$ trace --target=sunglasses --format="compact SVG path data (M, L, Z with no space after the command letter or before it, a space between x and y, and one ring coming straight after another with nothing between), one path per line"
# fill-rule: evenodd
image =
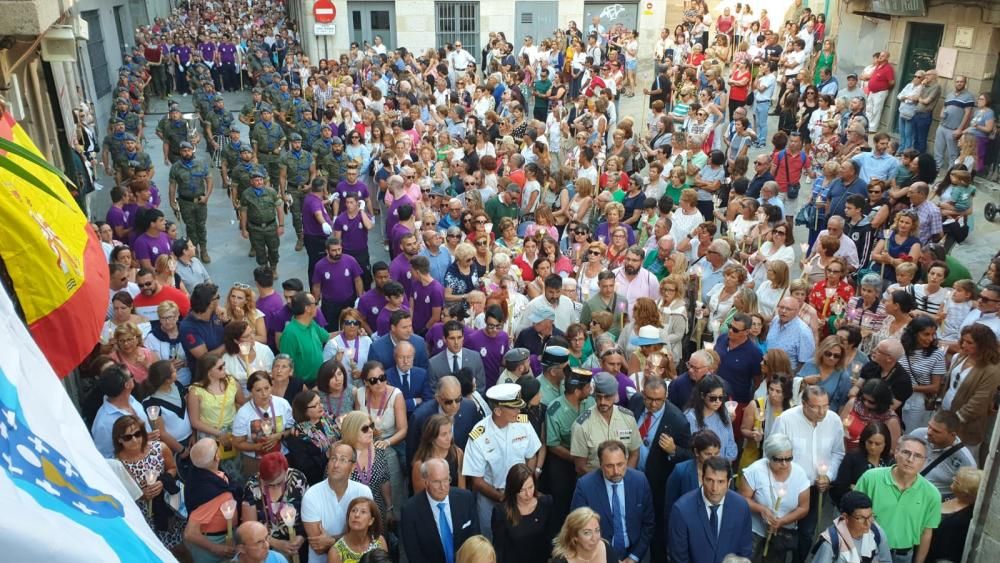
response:
M585 235L589 234L588 231L584 230L578 230L574 231L574 234L579 235Z
M714 403L717 402L722 402L725 398L725 396L721 395L708 395L705 397L706 401Z
M844 270L838 269L833 269L827 268L826 271L827 273L836 274L842 274Z
M386 375L382 375L382 376L375 378L368 378L366 381L368 384L373 386L387 381Z
M774 231L775 236L776 235L780 235L784 236L788 234L787 233L786 231L779 231L778 230Z
M232 287L238 289L249 290L252 288L247 284L239 282L235 282Z
M602 252L590 250L592 251L588 251L588 255L593 256L600 256Z
M346 326L360 326L361 322L357 320L351 319L346 319L348 320L344 320L342 324Z
M443 406L457 405L461 403L462 399L460 396L459 398L451 399L441 399L440 402Z
M136 284L139 285L141 287L151 287L153 286L155 282L153 281L149 281L147 282Z
M476 244L476 246L486 247L489 244L488 241L478 241Z
M136 439L140 439L142 436L142 431L138 431L128 434L123 434L121 437L121 441L126 442Z
M744 328L738 328L731 326L730 326L728 330L728 332L734 334L738 334L748 329Z
M373 425L369 424L368 424L361 427L360 430L361 433L367 433L373 430Z
M838 353L827 351L822 355L826 358L831 359L840 359L843 355Z
M772 462L777 463L791 463L793 460L793 456L788 456L790 457L772 457L770 458Z

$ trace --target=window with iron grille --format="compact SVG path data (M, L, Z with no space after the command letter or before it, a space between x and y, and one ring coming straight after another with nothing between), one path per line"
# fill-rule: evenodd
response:
M436 45L440 47L460 41L464 49L473 55L478 61L480 52L479 37L479 2L439 1L435 3L436 25Z
M89 31L89 39L86 44L89 57L90 66L93 77L96 97L100 98L111 91L111 83L108 71L108 66L99 14L97 10L81 12L80 16L87 22Z

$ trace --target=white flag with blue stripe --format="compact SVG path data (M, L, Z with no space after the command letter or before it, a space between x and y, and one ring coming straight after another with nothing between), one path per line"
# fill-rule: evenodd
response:
M114 562L138 562L175 561L144 520L138 507L97 450L88 431L65 391L60 381L18 317L7 294L0 289L0 561Z

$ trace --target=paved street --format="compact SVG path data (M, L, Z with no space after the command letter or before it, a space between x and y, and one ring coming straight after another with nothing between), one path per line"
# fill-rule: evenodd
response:
M252 282L252 271L256 265L255 259L248 257L249 243L240 237L237 222L216 169L213 173L215 186L213 195L209 203L208 230L208 246L212 261L207 267L215 282L225 290L235 282ZM988 201L1000 200L997 184L977 181L979 189L975 202L976 212L973 232L968 241L952 249L952 254L969 268L976 280L985 269L990 257L1000 248L1000 223L990 223L983 217L983 207ZM170 220L176 220L167 203L167 195L169 166L162 163L162 144L155 134L156 125L166 112L166 102L157 99L153 101L146 119L146 151L151 157L156 167L154 179L163 197L161 208ZM296 237L289 217L286 224L286 232L282 239L279 278L306 277L306 251L294 252ZM114 181L102 174L99 180L105 187L103 191L92 194L91 210L94 218L103 219L110 204L109 193ZM645 123L645 98L638 95L632 98L622 98L619 116L633 115L638 123ZM389 259L376 232L381 232L382 226L380 217L369 246L372 262ZM249 92L225 94L226 108L236 113L249 99ZM191 96L176 98L184 113L192 111ZM198 158L207 158L204 141L195 153ZM805 240L807 230L797 226L795 234L798 239ZM243 140L250 139L246 126L236 121L240 125ZM777 118L772 116L769 129L775 132ZM755 149L751 151L751 158L768 149ZM804 185L802 194L809 193Z

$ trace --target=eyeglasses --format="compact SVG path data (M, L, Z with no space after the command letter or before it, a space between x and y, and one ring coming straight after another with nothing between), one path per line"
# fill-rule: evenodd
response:
M373 425L369 424L366 424L360 428L360 432L363 433L367 433L373 430L374 429Z
M140 430L133 433L127 434L123 434L121 437L121 441L126 442L136 439L140 439L142 436L142 431Z
M439 401L442 406L459 405L463 399L460 397L452 399L440 399Z
M844 270L838 269L825 268L827 273L836 274L842 274Z
M869 523L874 520L874 515L862 516L853 516L852 514L851 518L856 521L864 523Z
M823 353L824 358L839 360L842 356L842 354L830 351L827 351Z
M134 342L138 339L134 336L129 336L127 337L123 337L118 339L117 341L122 344L133 342Z
M501 328L503 326L500 324L488 323L484 326L488 329L493 330L497 330Z
M707 402L721 402L725 399L725 395L707 395L705 398Z
M904 449L899 451L898 454L903 457L914 460L921 460L926 458L926 455L916 452L909 450Z
M317 408L322 406L322 403L318 401L312 404L308 405L307 404L307 409L312 409Z
M787 232L785 231L781 231L777 230L772 233L776 235L780 235L784 236L787 235Z
M978 298L979 301L992 302L1000 302L1000 299L995 299L987 297L983 296L985 295L980 295Z
M368 378L366 381L368 384L373 386L387 381L387 379L385 375L383 375L379 377Z
M588 251L588 255L593 256L600 256L601 254L601 252L592 250L590 251Z
M738 328L731 326L730 326L728 330L728 332L734 334L738 334L746 330L746 328Z
M770 458L771 461L775 463L790 463L794 460L792 456L784 457L777 457L775 456Z
M361 324L362 323L358 320L352 319L345 319L342 324L346 326L360 326Z

